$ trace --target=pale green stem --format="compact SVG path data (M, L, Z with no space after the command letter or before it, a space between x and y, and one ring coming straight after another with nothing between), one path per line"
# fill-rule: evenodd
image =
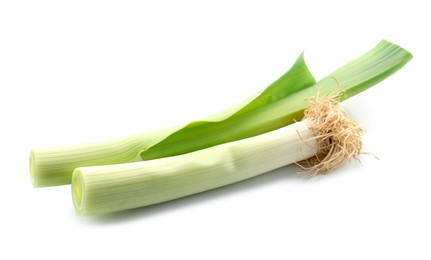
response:
M72 180L72 191L74 203L77 212L83 215L90 215L106 213L145 206L175 199L238 182L292 163L314 156L317 150L314 136L305 123L299 122L292 125L254 137L224 144L182 155L147 161L105 166L80 167L75 170Z

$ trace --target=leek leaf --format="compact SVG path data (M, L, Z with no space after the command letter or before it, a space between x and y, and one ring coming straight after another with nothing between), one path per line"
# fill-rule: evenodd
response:
M183 154L223 143L250 137L280 128L302 119L304 110L308 104L307 99L311 97L328 95L339 89L344 92L342 101L365 90L390 76L406 64L413 56L404 49L387 41L383 40L371 50L365 54L341 67L317 83L310 87L309 86L314 80L307 68L301 55L291 70L273 84L256 99L230 117L217 122L201 121L194 122L177 131L158 143L141 152L142 159L146 160ZM285 86L293 86L289 88Z
M210 116L207 120L197 121L190 123L183 128L173 133L163 140L141 153L142 159L146 160L182 154L210 147L216 145L241 139L267 132L285 125L284 123L277 120L278 114L271 115L266 120L259 122L254 122L254 115L255 111L264 109L298 91L302 90L315 84L316 82L305 63L303 54L301 54L290 70L273 83L246 105L233 113L225 111L215 116Z

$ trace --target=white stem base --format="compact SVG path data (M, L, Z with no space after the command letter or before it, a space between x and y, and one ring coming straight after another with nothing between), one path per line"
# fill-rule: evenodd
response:
M75 207L78 213L85 215L100 214L145 206L175 199L238 182L292 163L312 157L316 154L316 142L313 134L304 122L296 123L258 136L224 144L183 155L147 161L105 166L81 167L75 170L72 180L72 191Z

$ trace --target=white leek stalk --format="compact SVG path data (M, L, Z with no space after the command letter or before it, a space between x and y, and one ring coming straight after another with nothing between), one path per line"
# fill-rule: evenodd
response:
M313 174L327 171L340 165L343 161L359 153L361 147L360 136L362 130L354 121L346 117L339 104L329 97L313 103L305 112L305 120L261 135L212 147L187 154L141 162L103 166L81 167L75 170L72 179L72 193L75 207L78 213L85 215L99 214L135 208L172 200L241 181L292 163L302 161L307 158L315 157L309 172ZM303 165L307 168L310 161L304 161Z
M73 175L72 181L74 202L76 210L81 214L90 215L135 208L162 202L186 196L241 181L271 170L311 157L316 154L316 141L312 138L313 134L303 122L299 122L292 125L258 136L220 145L183 155L152 160L148 161L106 166L81 167L76 169ZM306 141L301 141L300 136Z

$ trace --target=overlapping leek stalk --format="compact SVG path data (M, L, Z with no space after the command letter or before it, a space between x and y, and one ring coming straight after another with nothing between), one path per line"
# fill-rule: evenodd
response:
M316 84L301 55L292 68L279 79L266 89L240 104L226 111L203 120L157 132L147 133L112 141L61 147L36 149L32 150L30 157L30 170L34 187L70 184L72 174L76 167L116 164L141 160L148 160L184 154L213 146L254 136L274 130L302 119L304 110L307 105L306 99L319 94L324 96L339 88L343 91L342 101L370 87L386 78L398 70L412 58L411 54L399 46L383 40L374 48L362 56L338 69Z
M94 215L145 206L175 199L241 181L292 163L302 161L301 165L312 175L329 171L337 167L347 160L358 155L362 146L360 137L363 131L356 122L347 116L337 100L330 97L315 100L306 111L304 120L285 127L256 136L211 147L186 154L153 160L115 165L82 167L76 169L72 178L72 192L75 208L81 215Z
M312 156L316 153L316 143L311 132L304 123L300 122L261 135L212 147L182 155L146 161L103 166L80 167L75 170L72 181L72 193L76 211L82 215L95 215L150 205L190 195L240 181ZM298 133L307 141L301 143Z

